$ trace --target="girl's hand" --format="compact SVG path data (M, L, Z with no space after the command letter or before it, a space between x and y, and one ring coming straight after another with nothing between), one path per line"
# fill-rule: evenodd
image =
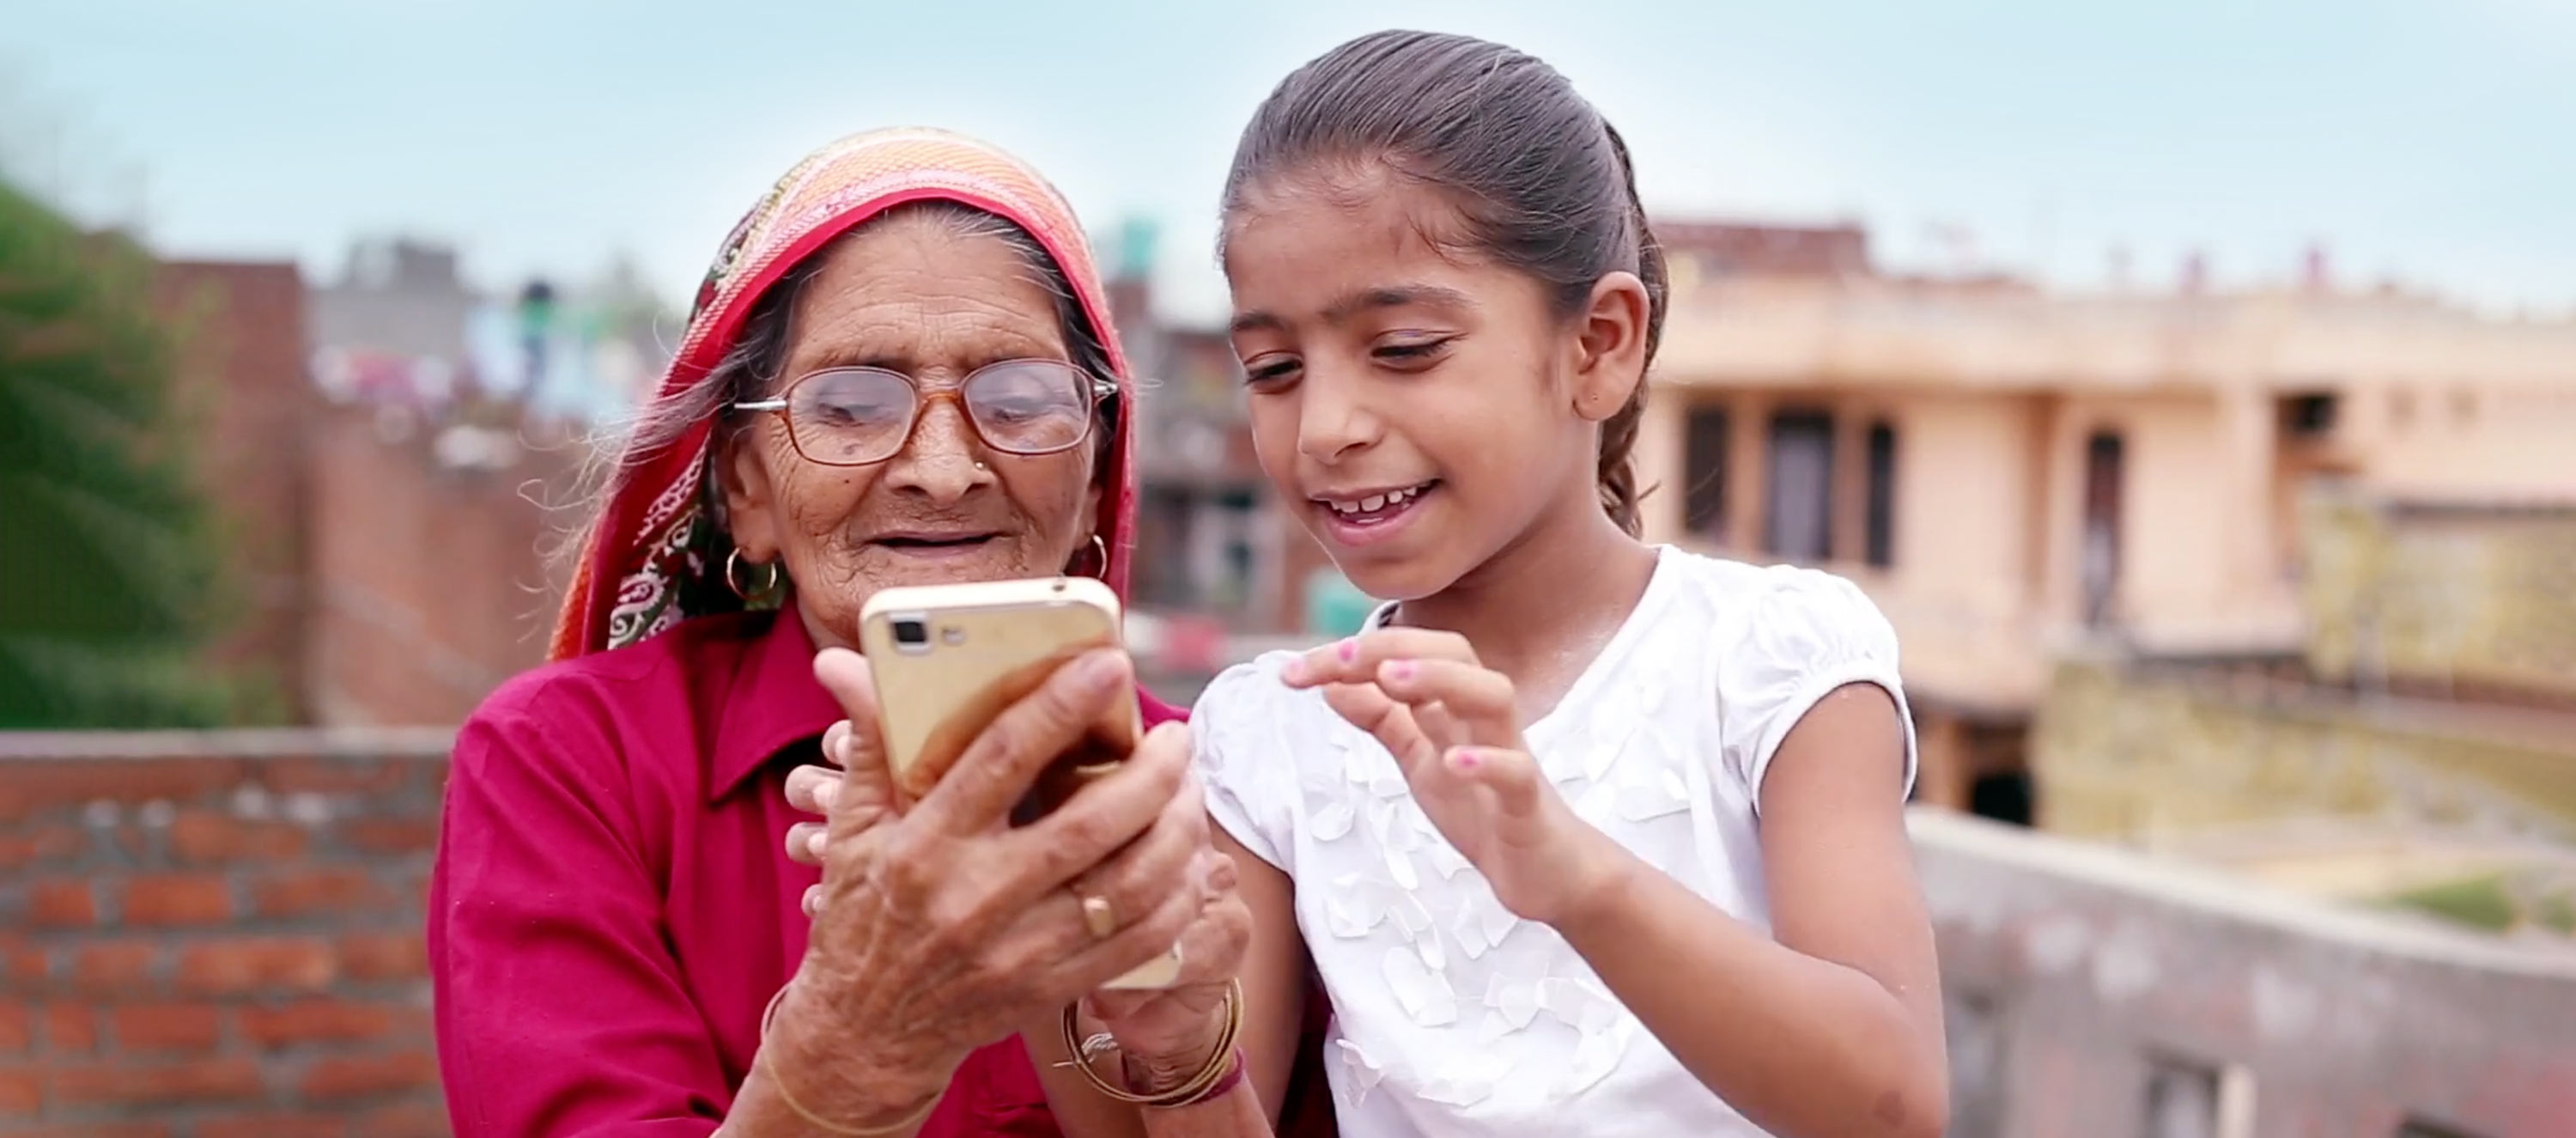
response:
M1373 735L1394 756L1422 810L1447 840L1483 874L1503 906L1524 919L1555 925L1613 894L1619 877L1637 862L1611 839L1578 817L1540 770L1521 739L1511 679L1482 665L1465 639L1453 632L1389 627L1320 647L1291 662L1282 675L1291 688L1323 688L1327 704L1344 719Z

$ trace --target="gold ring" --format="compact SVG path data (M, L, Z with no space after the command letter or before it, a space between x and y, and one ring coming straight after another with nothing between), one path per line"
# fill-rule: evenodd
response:
M1079 895L1080 902L1086 927L1098 939L1107 939L1117 933L1119 925L1113 909L1107 898L1094 895Z

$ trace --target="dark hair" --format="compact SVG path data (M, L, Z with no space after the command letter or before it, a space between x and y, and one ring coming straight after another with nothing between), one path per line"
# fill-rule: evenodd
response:
M1451 196L1460 208L1469 248L1553 286L1553 302L1564 317L1579 311L1603 275L1634 271L1645 284L1650 300L1645 346L1649 366L1659 344L1668 291L1663 255L1642 208L1626 146L1617 131L1550 65L1509 47L1460 35L1386 30L1345 43L1288 75L1261 105L1239 143L1225 186L1224 207L1229 214L1241 207L1248 187L1264 177L1324 161L1372 162ZM1642 378L1627 403L1601 425L1598 477L1602 506L1624 530L1638 532L1638 490L1632 457L1647 388Z
M961 238L988 237L1002 241L1020 257L1030 275L1051 295L1071 364L1105 379L1115 376L1103 334L1094 328L1063 270L1033 235L1007 218L957 202L933 199L904 204L868 219L801 261L763 292L747 314L728 351L709 369L706 380L660 397L642 409L618 452L635 461L668 449L694 425L711 417L728 427L742 421L733 404L761 399L782 380L791 344L791 319L801 295L840 244L898 218L913 217L940 224ZM721 447L710 447L700 489L702 507L715 522L699 555L711 573L719 572L733 546L724 520ZM720 580L680 583L690 594L690 612L717 611L735 604ZM1104 442L1115 437L1121 408L1115 396L1097 403L1096 436ZM1099 450L1099 470L1115 459L1105 445ZM602 492L595 510L605 510L610 495ZM612 487L622 470L607 481Z

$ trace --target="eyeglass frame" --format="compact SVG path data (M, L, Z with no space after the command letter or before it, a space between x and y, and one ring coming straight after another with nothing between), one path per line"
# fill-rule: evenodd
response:
M1060 453L1078 447L1092 436L1100 405L1121 394L1121 384L1069 361L1040 356L999 360L977 367L955 382L926 388L919 378L891 368L857 365L819 368L796 377L769 399L731 402L725 406L734 411L779 413L787 429L790 444L802 460L824 466L845 469L880 464L901 455L918 429L924 412L937 400L953 403L979 442L999 452L1020 457L1035 457ZM874 372L893 376L904 382L914 394L911 416L894 450L883 457L859 462L832 462L814 458L798 442L789 397L797 387L818 376L845 372ZM1084 418L1082 431L1064 444L1040 450L1014 450L996 443L986 435L963 396L964 388L979 375L996 368L1026 363L1042 363L1061 366L1088 381L1092 413Z

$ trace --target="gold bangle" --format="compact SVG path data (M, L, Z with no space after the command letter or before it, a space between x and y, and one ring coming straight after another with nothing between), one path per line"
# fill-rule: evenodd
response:
M1065 1045L1075 1067L1098 1092L1115 1100L1149 1108L1171 1106L1190 1102L1225 1077L1231 1067L1243 1017L1242 989L1239 980L1230 980L1225 998L1226 1020L1208 1062L1196 1075L1170 1091L1146 1095L1111 1084L1092 1068L1079 1030L1078 1005L1066 1005L1061 1018Z
M798 1103L790 1093L771 1060L769 1044L770 1032L777 1010L792 986L792 981L774 994L765 1008L760 1025L758 1047L755 1053L754 1068L761 1073L782 1104L807 1124L824 1132L849 1138L879 1138L906 1133L916 1128L934 1112L944 1097L944 1092L932 1094L921 1107L900 1121L883 1127L867 1128L850 1127L821 1118Z

